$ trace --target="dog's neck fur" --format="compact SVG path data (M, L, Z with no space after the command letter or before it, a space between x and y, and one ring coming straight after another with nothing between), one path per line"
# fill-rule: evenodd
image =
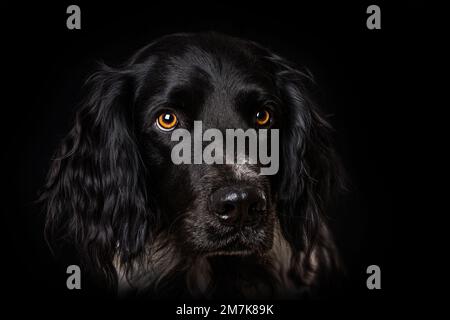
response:
M256 298L264 298L275 297L282 298L297 297L305 292L315 281L318 272L318 250L313 250L306 262L304 252L294 255L291 247L282 234L278 224L274 229L274 236L272 248L262 256L221 256L198 257L183 261L182 256L171 243L156 241L145 256L144 261L136 261L128 271L116 259L115 264L118 276L118 295L122 296L147 294L156 298L170 298L178 295L195 298L208 298L230 294L235 297ZM230 283L235 287L229 287Z

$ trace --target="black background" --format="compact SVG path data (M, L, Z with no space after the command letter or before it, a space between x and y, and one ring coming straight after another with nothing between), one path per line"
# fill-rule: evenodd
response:
M412 77L420 78L420 58L428 40L424 23L429 8L421 2L409 2L396 6L376 1L350 4L300 1L284 2L227 2L184 3L148 1L146 5L129 2L94 4L87 1L68 2L61 1L52 5L43 3L2 5L2 52L7 55L2 64L6 103L2 105L2 155L4 178L2 229L6 238L2 245L4 264L3 282L10 296L30 301L70 301L87 293L69 292L65 287L65 269L54 261L42 237L42 214L33 203L46 174L53 151L70 126L72 113L81 95L81 86L100 59L111 65L118 64L139 48L160 36L169 33L213 30L256 41L300 65L306 65L314 75L320 89L318 93L322 106L331 116L330 120L335 129L336 144L350 178L350 192L343 199L341 208L335 222L340 247L348 269L348 280L340 298L370 301L379 301L392 297L397 277L393 254L400 250L395 243L393 219L401 213L396 205L401 193L403 159L402 154L407 146L404 140L404 123L409 122L413 107L403 97L417 91L416 103L420 104L419 85ZM372 264L380 265L382 272L382 289L378 291L366 289L366 267ZM371 4L379 4L382 12L382 30L366 29L366 7ZM67 30L66 25L66 7L77 3L81 8L81 30Z

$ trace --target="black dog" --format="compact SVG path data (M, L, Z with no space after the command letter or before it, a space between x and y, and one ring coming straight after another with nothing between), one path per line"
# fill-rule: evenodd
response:
M213 33L201 34L179 34L163 37L140 50L119 68L103 67L88 80L89 92L76 116L75 124L60 148L52 165L42 198L46 202L48 234L54 239L63 239L76 247L85 267L97 278L105 279L108 285L122 293L147 294L152 297L295 297L319 288L339 266L336 249L324 218L330 200L339 183L338 163L330 141L330 126L320 114L306 91L312 80L307 74L297 70L287 61L255 43ZM251 128L280 129L280 168L277 174L270 176L258 175L258 165L205 165L175 165L171 159L172 142L170 132L173 128L183 128L192 131L194 120L202 120L204 129Z

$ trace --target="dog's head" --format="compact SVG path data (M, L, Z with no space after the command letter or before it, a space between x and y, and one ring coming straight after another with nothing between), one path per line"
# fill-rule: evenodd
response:
M67 237L76 244L88 264L110 275L115 256L125 265L144 255L155 239L163 237L187 256L238 255L265 255L274 245L274 234L279 230L293 252L311 252L322 229L323 212L336 181L336 161L329 139L329 125L319 114L307 91L312 79L280 57L255 43L215 34L210 33L197 35L183 34L166 36L141 49L122 66L114 69L104 66L88 80L89 92L76 115L75 125L62 145L53 163L43 197L47 200L48 229L52 234ZM216 129L224 138L222 145L226 145L227 129L256 129L279 130L279 136L273 145L271 135L266 141L268 154L279 152L279 168L271 175L260 174L264 165L259 157L256 161L228 162L218 149L211 153L217 159L224 158L223 163L207 164L194 158L209 146L203 134L207 129ZM192 163L174 163L174 151L181 140L173 139L173 132L182 129L192 137L191 144L180 153L192 158ZM193 121L201 121L200 137ZM251 145L246 146L243 157L248 156ZM231 156L239 158L238 151Z

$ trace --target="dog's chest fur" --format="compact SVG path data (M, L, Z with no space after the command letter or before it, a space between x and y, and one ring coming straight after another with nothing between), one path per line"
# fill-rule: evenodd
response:
M183 261L182 255L177 252L176 248L166 243L160 246L154 245L146 257L146 262L137 262L127 273L116 260L115 264L119 279L118 290L119 296L125 297L130 295L147 296L154 298L174 298L178 297L195 298L213 298L230 297L253 298L291 298L301 296L314 281L314 270L302 271L302 261L295 261L291 248L280 232L279 225L274 230L274 239L272 248L265 255L257 256L250 255L246 256L219 255L215 256L191 258ZM313 253L310 261L314 264L315 257Z

